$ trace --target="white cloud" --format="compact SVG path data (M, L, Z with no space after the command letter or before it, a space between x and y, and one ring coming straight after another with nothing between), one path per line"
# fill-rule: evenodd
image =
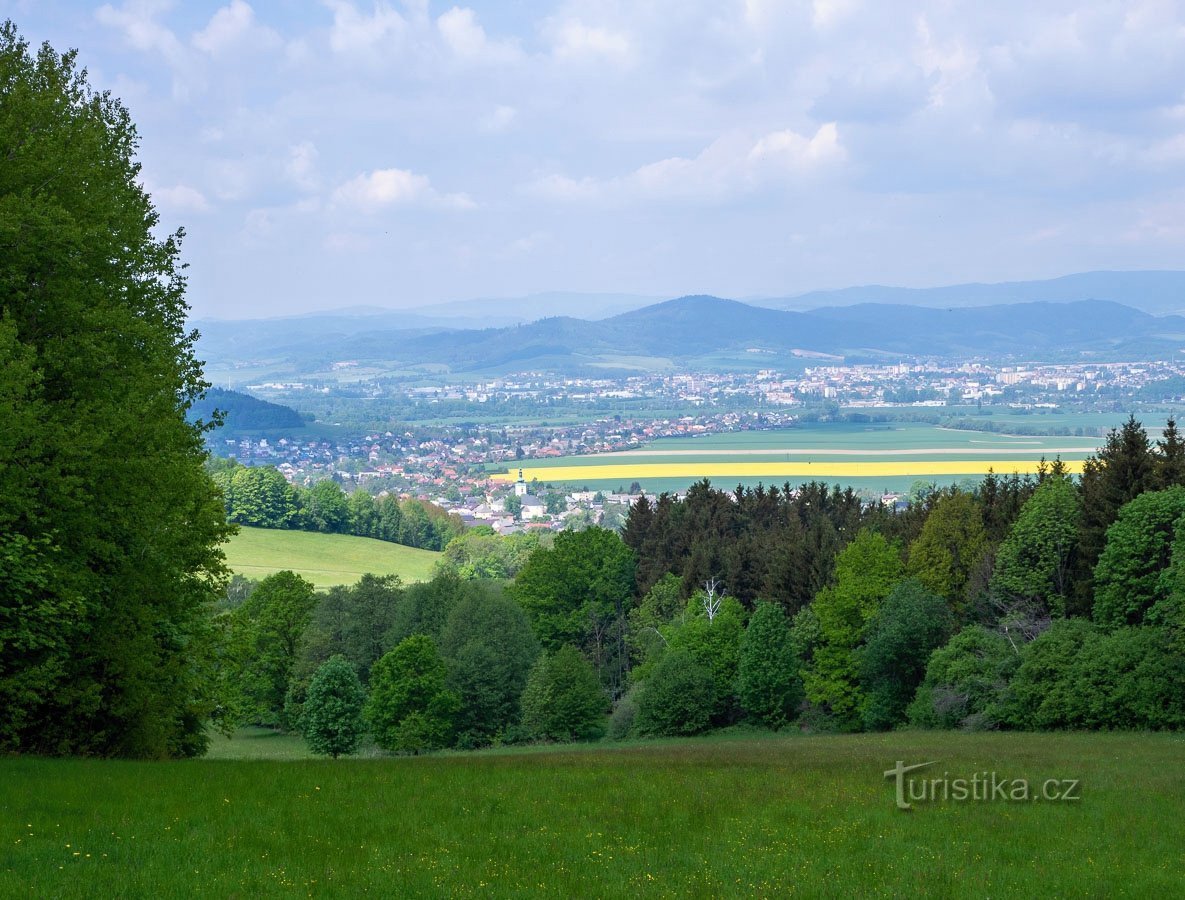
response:
M243 0L233 0L230 4L216 11L205 28L195 33L191 39L194 46L210 55L217 55L235 46L249 44L254 49L266 46L278 46L280 42L278 35L270 29L257 25L253 8Z
M859 0L813 0L812 7L812 21L815 28L822 30L831 28L852 17L859 8Z
M285 169L286 176L301 189L307 191L316 190L319 185L319 179L316 170L318 152L316 148L311 142L305 141L291 147Z
M695 157L670 157L640 167L627 175L600 181L588 178L578 180L555 174L538 179L528 187L531 193L550 199L569 201L600 201L618 203L657 199L680 199L696 201L723 202L745 195L760 187L803 184L837 167L847 158L835 123L825 123L809 138L788 129L770 133L755 140L739 132L728 133L714 141Z
M487 115L481 118L479 125L483 131L494 133L506 131L517 117L517 110L513 107L505 105L499 105Z
M184 46L170 29L156 21L157 16L167 9L167 4L150 0L130 0L120 7L105 4L96 10L95 17L100 24L120 30L126 41L137 50L159 53L172 63L180 62L185 56Z
M334 193L333 198L335 204L370 212L396 206L430 206L454 209L472 209L476 204L464 193L440 194L433 189L427 176L414 173L409 170L391 168L377 170L362 174L339 186Z
M407 29L408 23L399 13L383 0L376 0L371 15L360 12L350 0L325 0L325 6L333 12L333 23L330 33L330 46L335 52L345 55L373 56L382 45L391 43L401 38Z
M577 19L566 19L547 23L545 29L551 40L553 54L558 58L565 60L600 59L621 62L629 61L632 53L632 44L628 37L621 32L605 27L588 25Z
M474 10L467 8L453 7L439 17L435 23L443 41L456 57L468 62L491 63L502 63L513 62L521 58L521 51L514 41L492 41L478 22Z
M165 211L172 214L185 213L201 213L208 212L211 207L205 196L195 188L182 184L178 184L171 187L158 187L150 190L153 201Z

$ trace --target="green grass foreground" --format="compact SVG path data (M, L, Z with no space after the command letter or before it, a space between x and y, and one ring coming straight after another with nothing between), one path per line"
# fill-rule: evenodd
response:
M251 578L261 578L280 570L292 570L319 588L356 583L365 572L377 575L398 575L404 583L430 580L440 553L362 537L239 526L240 530L224 547L228 565L232 572Z
M0 762L0 895L28 897L337 896L675 896L1180 896L1185 880L1185 739L1176 735L1057 735L897 733L890 735L735 738L395 759L141 763L10 758ZM954 778L992 769L1002 777L1081 779L1080 802L919 803L910 813L895 809L893 783L882 776L897 762L935 761Z

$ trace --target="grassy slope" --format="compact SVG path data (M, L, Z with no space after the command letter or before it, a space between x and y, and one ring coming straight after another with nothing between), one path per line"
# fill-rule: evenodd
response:
M300 892L312 895L675 896L874 896L1172 896L1181 892L1185 850L1185 739L1178 735L1056 735L897 733L885 735L713 739L571 750L348 761L198 761L168 764L0 759L0 896L245 896ZM991 769L1008 778L1081 778L1080 803L950 803L895 810L892 784L881 776L897 762L935 760L954 777Z
M358 537L242 527L225 547L229 567L236 573L257 578L279 570L291 569L314 583L318 587L355 583L365 573L399 575L404 582L422 581L430 578L439 553Z

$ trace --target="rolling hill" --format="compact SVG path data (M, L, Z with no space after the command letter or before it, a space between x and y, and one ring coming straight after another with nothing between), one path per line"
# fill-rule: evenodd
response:
M341 535L244 527L224 547L228 566L232 572L251 578L260 578L277 571L292 570L322 589L341 584L354 584L365 573L380 575L398 575L404 583L429 580L441 554L368 538Z

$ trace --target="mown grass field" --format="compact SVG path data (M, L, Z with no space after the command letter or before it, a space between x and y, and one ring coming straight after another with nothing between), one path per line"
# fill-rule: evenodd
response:
M376 896L993 896L1170 897L1185 891L1185 740L1179 735L1056 735L895 733L886 735L718 738L531 752L501 752L402 759L140 763L11 758L0 761L0 895L21 897ZM908 813L895 808L893 783L882 776L898 762L935 761L953 776L993 770L1004 778L1081 779L1079 802L978 802L918 804Z
M233 572L252 578L260 578L277 571L290 569L320 588L357 582L363 574L398 575L405 583L428 580L432 575L439 553L361 537L245 527L224 546L229 567Z

